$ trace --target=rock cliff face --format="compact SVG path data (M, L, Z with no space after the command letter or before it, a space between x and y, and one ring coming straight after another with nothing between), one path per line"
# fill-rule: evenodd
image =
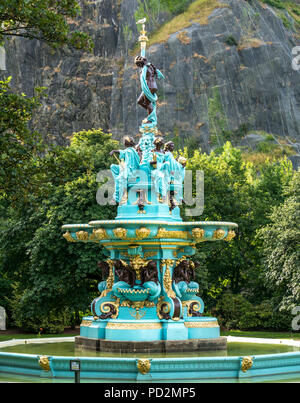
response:
M280 16L276 10L258 1L230 0L203 0L203 10L193 22L176 30L175 24L173 33L155 38L155 31L147 52L149 60L162 70L166 78L159 85L158 121L161 132L166 136L177 136L200 145L203 150L207 151L229 139L237 143L246 130L263 131L285 139L289 144L300 142L300 71L292 69L293 48L300 45L299 37L291 18L286 14ZM95 41L94 54L67 51L53 52L46 46L36 41L10 39L6 46L8 73L13 76L14 85L30 96L34 86L46 86L48 94L32 124L52 141L62 144L75 131L100 127L111 131L116 139L126 134L136 135L146 112L136 104L140 91L138 70L133 63L133 48L138 36L135 20L135 12L142 4L137 0L100 0L96 1L82 1L82 16L79 22L80 28L89 32ZM170 16L166 13L159 13L156 21L163 23ZM158 28L150 24L152 32Z

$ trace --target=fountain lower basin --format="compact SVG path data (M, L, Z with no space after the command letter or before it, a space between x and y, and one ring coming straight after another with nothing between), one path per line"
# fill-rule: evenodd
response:
M300 341L271 339L260 339L227 337L228 351L190 353L180 357L176 354L153 354L149 355L141 354L128 354L88 353L99 356L81 356L87 353L76 349L73 353L68 352L65 356L53 355L47 346L51 343L68 342L69 346L73 345L74 338L64 338L17 340L0 343L0 349L18 345L27 349L31 343L36 347L40 346L37 354L27 354L0 351L0 380L8 374L33 376L33 383L38 380L45 381L73 380L74 375L70 370L70 360L75 356L81 361L81 371L80 376L83 381L112 382L216 382L255 382L290 379L300 379ZM231 349L238 342L246 347L239 350ZM281 352L284 346L289 346L290 352ZM261 354L265 351L271 352L274 347L274 354ZM48 355L42 354L43 351L47 351Z

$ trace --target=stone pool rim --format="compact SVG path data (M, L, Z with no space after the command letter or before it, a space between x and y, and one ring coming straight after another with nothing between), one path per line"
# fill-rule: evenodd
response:
M107 381L156 382L164 381L175 382L201 381L206 380L212 381L241 380L249 378L258 381L264 377L288 376L295 377L300 377L300 351L298 352L290 352L260 355L220 357L169 357L163 358L105 357L77 357L81 362L81 379L99 379ZM1 348L23 344L69 342L75 342L75 337L36 338L32 339L14 339L0 343L0 373L19 375L29 375L44 378L72 379L74 375L69 369L69 363L73 356L45 356L34 354L28 354L1 352ZM231 336L225 336L228 342L252 343L280 345L285 345L300 348L300 340L255 338Z

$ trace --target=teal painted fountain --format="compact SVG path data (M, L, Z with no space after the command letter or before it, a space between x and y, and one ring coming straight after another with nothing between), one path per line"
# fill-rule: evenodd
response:
M196 244L207 241L230 240L235 236L236 223L200 221L182 222L179 206L182 202L186 160L182 155L176 159L173 154L174 144L170 141L165 144L163 138L158 134L156 108L157 98L157 88L156 79L164 79L163 74L151 63L146 60L146 34L144 23L139 40L141 44L141 54L135 58L135 63L141 70L140 79L142 91L138 102L148 113L140 127L141 136L137 146L132 137L125 137L123 150L114 150L110 153L118 159L118 164L111 165L111 172L115 182L114 198L119 207L116 220L92 221L88 224L69 224L63 226L64 236L69 242L95 242L105 248L108 259L97 264L101 267L104 280L99 283L98 287L100 295L90 303L92 316L84 317L80 329L80 336L76 338L76 346L103 351L144 352L191 351L205 349L226 349L226 339L220 336L217 318L202 316L204 309L204 301L198 296L199 286L195 279L195 267L197 263L190 258L195 254Z

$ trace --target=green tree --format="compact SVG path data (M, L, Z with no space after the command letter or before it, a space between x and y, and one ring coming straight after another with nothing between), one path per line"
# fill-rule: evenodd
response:
M79 16L81 11L78 1L74 0L11 0L0 2L0 41L9 36L16 36L41 40L46 42L53 47L66 45L78 49L91 50L93 46L92 41L86 33L78 31L71 31L70 22Z
M41 327L51 330L51 323L66 314L88 310L91 300L97 293L97 284L101 277L96 262L103 257L103 251L95 244L68 243L62 236L61 225L68 223L86 223L93 219L114 219L117 209L113 206L99 206L96 201L96 194L98 186L96 179L98 171L108 167L113 161L108 152L117 147L117 142L111 139L111 135L99 130L89 130L74 134L69 147L58 147L48 152L40 163L43 172L47 172L47 180L43 181L42 192L33 194L29 200L26 209L11 209L0 235L1 274L11 283L13 290L13 297L6 295L9 300L9 310L18 326L37 331Z
M22 200L38 186L32 179L33 175L38 173L36 163L44 149L43 143L39 134L28 129L28 121L32 118L32 114L38 103L39 92L36 97L28 98L23 94L12 93L9 84L10 78L4 81L0 81L0 149L1 153L0 162L0 197L4 197L11 203L15 203L17 199Z
M204 170L204 210L202 216L194 219L236 222L239 226L234 239L229 242L222 241L201 243L197 245L196 258L202 263L198 275L198 279L202 278L204 300L212 307L224 291L230 289L234 294L245 293L252 303L259 303L270 296L260 277L262 271L261 254L258 241L255 236L257 231L269 222L269 215L273 206L279 205L284 199L284 189L291 179L293 170L291 164L284 160L274 163L267 160L258 175L252 164L243 162L241 151L228 142L217 151L207 154L195 151L194 156L188 160L187 169ZM184 217L184 207L182 211Z
M263 277L268 288L272 291L273 301L280 309L289 309L300 304L300 204L300 173L299 171L294 174L294 178L286 189L285 193L286 197L285 201L279 206L274 207L268 224L257 233L262 242L261 247L261 251L264 258L263 262L264 266Z

